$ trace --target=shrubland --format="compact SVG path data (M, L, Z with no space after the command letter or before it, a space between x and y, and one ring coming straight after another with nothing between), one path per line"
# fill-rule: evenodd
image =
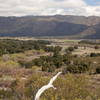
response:
M0 40L0 55L1 53L0 60L0 100L34 100L34 97L39 88L48 83L51 77L57 73L58 71L62 71L64 73L54 82L54 86L57 87L57 90L53 90L52 88L44 92L44 94L42 95L40 100L99 100L100 98L100 84L99 80L100 66L100 54L98 53L91 53L85 56L73 55L72 53L79 48L78 45L72 45L68 47L63 51L61 46L55 45L57 46L54 46L50 45L51 41L33 41L11 40L7 39L9 40Z
M36 50L44 49L45 51L48 47L46 45L51 43L48 41L44 41L40 40L36 41L30 40L26 41L20 40L6 39L1 39L0 42L0 55L7 54L18 53L23 52L29 50L35 49Z
M66 75L62 75L54 82L54 86L58 89L56 90L54 90L51 88L43 93L40 100L92 100L96 99L94 100L99 100L100 96L98 88L100 87L98 87L95 91L92 87L91 89L91 83L89 82L90 78L89 80L90 77L86 77L88 76L84 74L79 75L67 74ZM52 76L51 74L45 73L46 74L40 73L35 73L33 74L29 77L26 79L20 79L18 76L17 79L12 82L10 86L10 89L6 91L2 90L0 90L1 98L0 96L1 100L16 100L14 99L19 100L34 100L35 95L39 88L40 88L44 85L49 83L48 82Z

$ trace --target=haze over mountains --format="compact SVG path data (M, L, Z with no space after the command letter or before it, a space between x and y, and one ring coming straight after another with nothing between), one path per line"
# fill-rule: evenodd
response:
M32 16L16 17L0 17L0 36L8 36L17 37L24 36L28 37L45 36L71 36L75 38L87 38L96 39L100 39L100 17L94 16L87 17L81 16L64 15L57 15L53 16Z

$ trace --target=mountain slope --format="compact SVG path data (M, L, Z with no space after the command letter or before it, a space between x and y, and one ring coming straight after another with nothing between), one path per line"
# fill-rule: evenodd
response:
M0 36L12 36L16 37L25 36L29 37L36 36L78 36L78 38L100 38L100 32L99 34L100 28L100 17L90 16L92 17L76 16L66 15L64 16L60 15L56 15L54 16L33 16L17 17L0 17Z

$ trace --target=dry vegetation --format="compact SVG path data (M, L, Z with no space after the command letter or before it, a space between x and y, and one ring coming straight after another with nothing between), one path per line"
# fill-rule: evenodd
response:
M34 97L38 89L43 85L47 84L50 78L59 71L63 71L63 74L56 80L54 84L57 88L57 90L50 89L44 93L41 97L41 100L99 100L100 98L100 54L99 56L100 50L99 45L95 44L79 44L80 40L75 40L55 39L50 39L48 40L51 41L51 44L41 45L43 44L38 44L40 49L36 48L26 49L23 51L17 52L17 48L16 50L11 49L11 50L7 48L7 50L12 51L14 50L14 53L9 52L2 54L4 52L1 52L0 61L0 100L34 100ZM47 41L48 39L44 39Z

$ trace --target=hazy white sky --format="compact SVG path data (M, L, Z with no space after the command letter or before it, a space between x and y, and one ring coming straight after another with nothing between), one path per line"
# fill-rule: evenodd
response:
M100 16L100 0L0 0L0 16L16 16L33 15L53 15L57 14L68 15L76 15L93 16Z

